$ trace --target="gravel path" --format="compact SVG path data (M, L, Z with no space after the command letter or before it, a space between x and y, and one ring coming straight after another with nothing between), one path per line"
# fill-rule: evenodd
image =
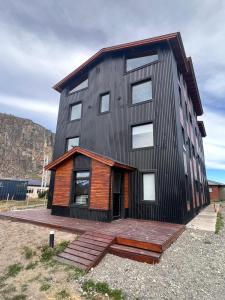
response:
M113 255L107 255L98 266L87 275L87 277L96 281L105 281L113 288L122 288L128 300L173 299L202 299L225 300L225 230L224 226L220 233L216 234L203 231L187 229L182 235L163 255L159 264L155 265L150 265L133 261L128 259L123 259ZM225 210L223 207L222 212L225 221Z

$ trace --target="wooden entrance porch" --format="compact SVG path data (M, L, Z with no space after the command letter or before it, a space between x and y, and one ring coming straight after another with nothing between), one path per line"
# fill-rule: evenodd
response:
M128 258L147 263L155 263L159 262L161 255L181 234L185 229L184 225L160 222L131 219L122 219L107 223L88 220L71 218L51 215L51 211L43 208L33 209L20 211L0 212L0 217L22 222L27 222L38 225L81 234L78 240L72 242L64 252L58 256L60 260L81 268L86 271L98 264L106 253L111 253L123 257Z

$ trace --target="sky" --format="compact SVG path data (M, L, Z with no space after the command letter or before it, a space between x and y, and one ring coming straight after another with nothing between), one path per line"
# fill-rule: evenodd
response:
M208 178L225 183L225 0L191 0L187 1L173 0L138 0L75 0L47 0L19 0L0 0L0 111L22 117L29 118L55 132L59 99L60 94L50 88L55 84L100 49L112 45L179 31L181 32L186 54L192 58L205 114L200 118L204 121L207 133L204 144L206 163Z

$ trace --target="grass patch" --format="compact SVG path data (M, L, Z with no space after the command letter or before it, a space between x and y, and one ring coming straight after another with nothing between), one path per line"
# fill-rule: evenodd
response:
M62 290L56 294L56 298L57 300L61 300L66 299L70 297L70 294L64 289Z
M218 211L216 223L216 228L215 232L217 235L222 228L223 226L223 218L221 213L219 212Z
M9 266L7 271L6 275L7 279L9 277L16 277L18 274L23 268L23 267L19 262L18 264L14 264Z
M121 290L119 289L111 289L106 282L98 282L96 283L92 280L88 280L84 282L82 286L83 289L87 294L89 296L96 292L100 294L107 294L111 299L118 300L123 300L124 298L124 296Z
M63 241L57 244L56 244L54 248L52 248L47 245L42 246L41 251L41 261L44 262L49 262L53 257L54 256L61 252L63 252L68 245L69 245L69 241Z
M27 270L31 270L36 269L34 268L38 265L38 261L34 261L36 262L31 262L27 265L25 269Z
M50 289L51 285L48 283L43 283L40 287L40 291L48 291L46 290Z
M17 294L19 295L16 295L10 299L14 300L26 300L27 299L27 295L23 294Z
M26 246L26 247L23 248L23 253L26 259L30 259L37 254L36 253L32 248L31 250L31 248Z
M68 273L67 281L76 280L77 280L82 277L85 273L84 271L78 268L73 267L71 268L65 268L65 271L69 270L69 275Z

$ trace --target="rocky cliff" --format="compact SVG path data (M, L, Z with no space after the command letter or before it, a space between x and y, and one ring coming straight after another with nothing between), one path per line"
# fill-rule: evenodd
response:
M51 162L54 142L54 133L35 123L30 120L17 117L10 115L0 113L0 178L41 178L44 159L45 156Z

